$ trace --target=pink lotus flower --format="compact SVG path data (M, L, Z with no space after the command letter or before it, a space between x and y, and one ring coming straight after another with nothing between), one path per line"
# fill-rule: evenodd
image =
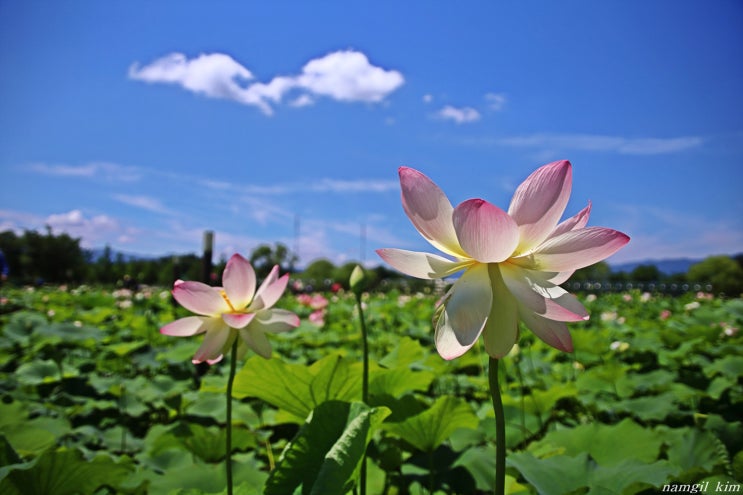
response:
M541 339L553 347L568 352L572 350L572 341L565 322L587 320L589 314L578 300L559 286L577 269L593 264L610 256L629 241L629 236L611 229L598 227L586 228L591 205L559 224L569 198L572 181L572 169L569 161L558 161L539 168L517 188L507 212L482 199L466 200L454 208L439 187L417 170L405 167L399 169L403 208L415 227L427 241L452 259L433 254L394 249L377 249L379 256L399 271L418 278L437 279L465 270L436 310L434 319L436 348L443 358L452 359L464 354L482 334L486 351L491 357L500 358L506 355L518 339L518 320L522 321Z
M234 254L227 263L222 278L224 287L212 287L200 282L176 281L172 293L175 299L185 308L198 315L179 319L161 328L162 334L181 337L205 333L203 342L192 360L195 364L205 361L211 364L217 363L232 346L239 333L238 354L243 357L248 347L265 358L271 357L272 347L265 334L284 332L298 326L300 322L296 315L286 310L272 308L285 291L288 281L288 274L278 278L279 267L275 266L257 290L255 273L250 263L239 254Z

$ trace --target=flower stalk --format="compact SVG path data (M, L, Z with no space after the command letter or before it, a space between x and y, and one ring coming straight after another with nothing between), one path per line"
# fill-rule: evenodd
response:
M233 493L232 452L232 394L233 384L236 372L236 368L238 339L233 340L230 358L230 369L228 377L226 396L226 446L225 459L226 467L227 489L228 495L232 495Z
M496 446L495 495L504 495L505 491L505 469L506 453L505 420L499 384L498 375L499 360L491 357L489 361L488 375L489 379L489 386L495 415L496 427Z
M368 405L369 399L368 395L369 379L369 363L368 340L368 335L364 317L362 301L361 297L363 290L363 281L364 277L363 270L358 264L352 272L349 282L350 287L355 297L358 309L362 339L363 366L362 371L362 401ZM360 476L360 495L366 495L367 461L366 454L363 455Z

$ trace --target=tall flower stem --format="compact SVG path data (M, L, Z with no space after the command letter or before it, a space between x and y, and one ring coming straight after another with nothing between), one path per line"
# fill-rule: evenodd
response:
M362 401L368 405L369 368L368 336L364 316L360 291L354 291L358 308L362 338L363 365L362 374ZM367 461L365 453L362 462L360 476L360 495L366 495Z
M495 495L504 495L505 491L505 464L506 456L505 421L503 408L498 379L498 371L499 363L497 359L490 357L488 374L489 380L489 384L495 417L496 423L496 466Z
M230 370L228 378L226 396L226 445L225 460L226 466L227 488L228 495L233 495L233 489L232 458L231 456L232 448L232 389L236 371L237 352L238 338L232 344L230 360Z

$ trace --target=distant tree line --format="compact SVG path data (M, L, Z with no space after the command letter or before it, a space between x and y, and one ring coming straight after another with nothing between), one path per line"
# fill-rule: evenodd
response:
M678 287L680 292L682 287L692 287L696 284L705 290L710 287L714 293L723 293L731 297L737 297L743 295L743 253L732 257L722 255L712 256L692 265L686 273L676 273L668 275L661 272L655 265L647 264L640 265L628 272L620 272L612 271L608 264L603 261L591 266L576 271L569 280L569 284L603 284L609 287L625 287L630 286L656 289Z
M128 257L107 247L98 253L80 247L80 239L71 237L67 234L54 234L48 227L46 233L27 230L19 236L12 231L0 232L0 247L10 268L8 282L19 285L49 283L124 285L135 286L139 284L170 286L175 279L198 280L203 278L203 261L201 256L194 254L148 258ZM569 284L604 284L610 287L625 287L629 284L649 286L696 284L711 285L713 291L735 297L743 294L743 254L735 256L712 256L692 266L687 273L664 275L655 265L641 265L629 272L614 272L605 261L574 272ZM314 260L301 271L296 269L297 258L284 244L260 245L248 255L259 279L264 278L274 265L279 265L282 273L290 272L295 283L295 290L327 290L347 286L351 271L359 262L350 261L338 266L326 259ZM433 288L434 282L406 277L381 265L366 271L366 284L369 289L398 287L412 291ZM211 283L218 283L226 260L221 258L211 269Z

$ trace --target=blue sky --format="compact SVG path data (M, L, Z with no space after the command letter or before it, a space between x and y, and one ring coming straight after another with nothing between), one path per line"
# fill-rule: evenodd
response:
M624 230L633 240L610 263L743 252L743 4L738 1L671 1L645 2L378 2L349 6L348 2L85 2L0 2L0 230L44 229L45 225L80 238L82 245L150 255L200 251L202 231L215 230L217 253L250 252L257 244L281 242L298 249L302 264L322 256L338 263L351 259L378 262L373 250L380 247L431 250L409 223L400 205L397 169L401 164L421 170L441 186L453 203L480 196L506 209L516 186L540 165L561 158L573 162L573 194L565 215L572 215L592 200L591 224Z

